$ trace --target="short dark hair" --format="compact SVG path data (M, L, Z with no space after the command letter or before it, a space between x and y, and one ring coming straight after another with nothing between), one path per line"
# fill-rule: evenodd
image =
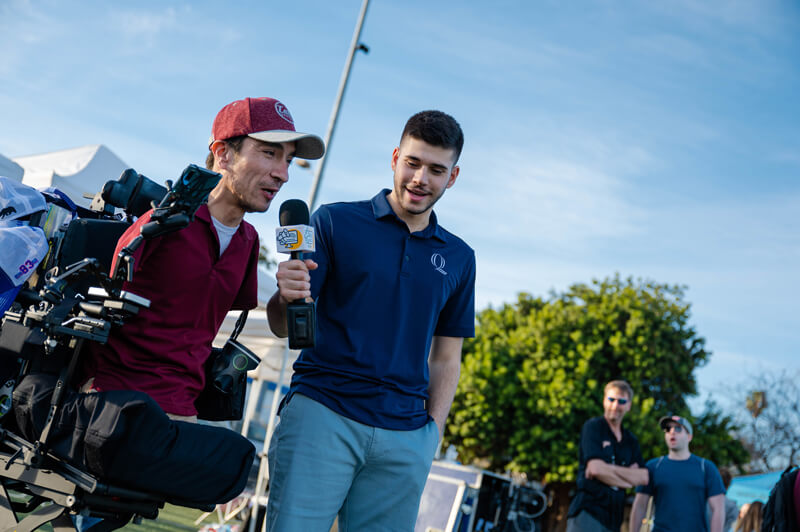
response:
M453 117L443 112L435 110L425 110L417 113L410 117L405 126L401 138L401 142L407 135L425 142L431 145L447 149L453 149L455 156L454 162L458 161L463 147L464 137L461 127Z
M728 489L732 481L732 475L729 470L723 468L719 470L722 481L724 486L726 490Z
M229 145L233 152L238 154L240 152L242 145L244 141L247 137L247 135L243 135L223 140L225 142ZM213 152L209 149L205 164L207 169L213 171L215 161L215 157Z

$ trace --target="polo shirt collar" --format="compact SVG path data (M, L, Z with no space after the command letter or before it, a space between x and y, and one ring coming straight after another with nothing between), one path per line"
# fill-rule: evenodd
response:
M195 213L196 217L204 221L209 224L211 224L211 217L210 212L206 203L202 203Z
M392 217L407 227L407 224L396 215L387 199L391 189L384 189L373 197L371 201L373 212L376 219L380 219L386 217ZM435 238L443 242L447 242L447 234L438 224L437 218L435 212L431 211L428 227L420 231L413 233L423 238Z
M215 237L218 243L219 241L219 237L212 221L209 209L207 203L202 203L195 214L195 217L203 221ZM253 230L247 229L250 227L243 219L240 223L238 229L234 235L235 238L244 238L247 243L257 238L257 233Z

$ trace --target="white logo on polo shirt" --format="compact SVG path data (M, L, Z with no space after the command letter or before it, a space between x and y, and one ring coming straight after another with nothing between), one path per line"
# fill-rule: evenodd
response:
M446 263L444 257L438 253L434 253L431 257L431 262L435 270L444 275L447 275L447 273L444 269L445 263Z

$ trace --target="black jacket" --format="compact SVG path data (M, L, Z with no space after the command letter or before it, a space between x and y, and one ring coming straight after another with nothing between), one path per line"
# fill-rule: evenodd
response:
M796 467L790 466L782 475L771 491L768 501L764 508L764 512L761 531L764 532L800 532L800 530L797 525L795 508L794 507L793 490L798 471Z

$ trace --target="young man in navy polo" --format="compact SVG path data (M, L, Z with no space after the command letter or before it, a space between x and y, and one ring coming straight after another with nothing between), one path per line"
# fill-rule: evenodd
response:
M133 282L125 284L124 289L152 300L150 308L143 310L112 335L106 345L94 344L85 368L83 390L136 390L146 392L174 419L196 420L195 401L204 385L204 365L211 351L212 343L227 312L233 309L251 309L257 305L257 268L259 249L258 235L252 225L244 221L245 212L265 212L280 188L288 179L288 168L294 156L310 159L320 158L324 151L323 141L317 136L296 132L291 115L283 103L271 98L248 98L227 104L216 116L209 145L208 168L222 174L222 179L210 194L207 204L199 208L193 222L186 228L146 242L136 250ZM149 220L152 210L138 219L119 240L117 252L139 234L141 226Z
M440 226L432 208L459 175L457 163L463 143L462 129L452 117L439 111L423 111L410 118L391 157L394 185L366 201L322 205L311 218L316 232L316 250L311 260L291 260L278 265L278 289L268 304L269 325L278 336L286 336L286 302L309 297L317 304L317 347L303 350L295 364L291 387L284 401L269 451L270 485L267 521L270 531L328 531L338 513L341 532L369 530L412 530L426 478L457 386L463 338L474 336L474 295L475 261L473 249Z

